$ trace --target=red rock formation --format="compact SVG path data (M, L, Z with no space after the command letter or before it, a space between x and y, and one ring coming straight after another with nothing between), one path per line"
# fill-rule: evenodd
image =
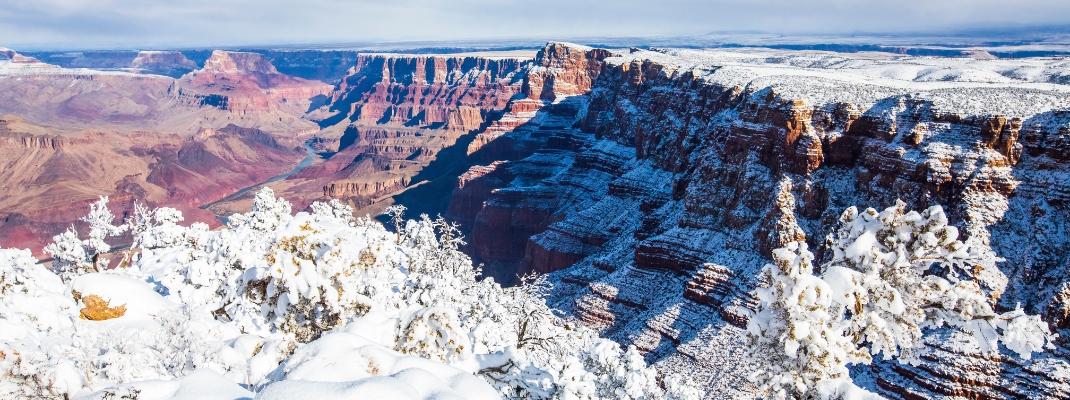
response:
M176 77L181 76L196 69L198 65L184 56L181 52L175 51L140 51L129 66L135 69Z
M733 292L734 286L731 280L734 274L731 270L724 266L720 265L707 263L700 267L687 285L684 293L684 297L696 303L707 305L715 307L721 305L726 297Z
M331 126L321 136L319 147L323 150L336 152L331 158L279 183L278 193L303 205L321 199L332 198L341 199L361 207L372 207L361 212L377 213L377 202L422 182L412 180L432 161L447 163L463 162L464 154L455 155L450 149L472 131L479 130L493 115L499 115L508 100L519 91L521 83L517 75L525 63L518 59L456 58L428 56L361 55L331 97L329 109L335 113L320 123Z
M597 78L602 68L602 60L613 55L609 51L570 44L558 43L550 43L541 50L536 62L536 66L527 74L524 86L524 94L530 99L554 100L560 97L584 94L590 91L592 84Z
M218 50L213 52L203 68L182 77L176 84L176 92L181 99L189 104L213 106L239 114L260 114L269 113L296 103L299 110L302 106L307 109L311 97L330 93L333 88L321 82L311 81L280 74L272 64L256 53L229 52Z
M580 49L566 50L564 44L550 44L531 62L523 59L362 54L331 97L329 109L336 113L326 117L320 124L333 126L325 132L335 132L337 139L324 134L323 149L338 151L324 163L310 168L278 185L283 197L304 197L304 202L316 200L304 190L318 184L324 197L342 199L366 208L357 212L376 212L390 195L421 185L435 193L420 196L440 196L447 200L455 178L473 165L524 157L547 140L531 132L547 120L560 122L577 113L580 105L569 103L557 107L564 116L541 111L547 101L522 97L521 92L532 76L551 77L564 73L558 83L539 84L565 97L588 89L593 77L582 79L572 67L578 65L597 74L599 62L607 52ZM419 212L464 214L462 223L469 225L478 210L464 211L443 201L440 208ZM493 183L472 194L470 208L480 205ZM526 237L517 236L515 252L522 253Z
M324 198L330 198L369 197L375 197L397 191L406 187L409 183L406 178L402 177L388 181L358 182L335 181L328 184L324 187Z
M522 60L513 59L459 58L382 55L361 55L356 59L356 64L333 95L333 108L359 124L388 124L418 126L445 124L447 129L466 132L479 127L488 112L502 109L510 98L520 90L518 82L513 82L515 74L524 66Z

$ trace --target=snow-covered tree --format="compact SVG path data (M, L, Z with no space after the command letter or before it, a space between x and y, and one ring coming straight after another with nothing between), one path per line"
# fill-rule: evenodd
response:
M758 313L751 318L747 330L748 344L752 350L751 357L755 365L761 366L751 378L767 397L780 399L792 397L817 398L816 383L827 380L849 380L848 363L868 361L868 354L858 349L853 341L845 335L845 322L833 303L833 291L827 283L813 274L813 256L805 243L794 242L774 251L774 264L765 265L761 279L769 286L756 290L759 306Z
M392 225L394 226L397 237L397 243L400 244L402 240L402 229L404 225L404 213L407 208L402 205L393 205L385 208L384 214L390 217Z
M333 199L326 203L322 202L314 202L310 207L312 214L317 216L332 217L351 223L355 223L354 212L352 207L336 199Z
M101 253L106 253L110 251L111 247L104 239L122 234L127 228L126 224L117 226L112 223L115 217L107 207L109 199L107 196L101 196L98 202L91 205L89 213L80 220L89 224L90 231L85 242L86 247L91 251L90 258Z
M44 251L52 255L55 261L53 266L66 279L90 271L99 271L107 268L107 260L101 260L98 255L111 251L111 246L105 241L108 237L120 235L129 228L126 224L117 226L112 224L115 217L107 207L108 197L102 195L97 202L91 205L89 213L80 220L87 223L90 229L87 240L80 240L77 230L72 226L67 231L53 237L53 242L45 247Z
M1001 314L993 309L1006 284L1006 278L995 265L1001 260L985 244L971 238L964 242L958 240L958 229L949 225L940 205L921 212L905 211L905 204L901 202L880 212L871 208L860 213L852 206L841 215L839 229L825 240L833 259L821 267L822 277L813 276L812 255L801 242L774 251L775 265L765 266L764 273L768 287L756 290L760 308L747 327L753 360L760 368L753 378L768 397L836 397L859 389L852 386L845 366L850 363L869 363L871 355L883 354L884 359L898 358L901 362L916 363L925 350L922 340L925 328L950 325L972 333L983 350L994 349L999 341L1023 358L1051 346L1052 335L1043 321L1018 309Z
M53 269L59 272L64 279L68 279L72 276L84 273L89 270L92 266L88 251L83 241L79 238L77 230L72 226L62 233L53 237L53 242L42 249L53 257Z
M140 249L151 249L168 247L180 245L186 239L187 228L177 224L185 219L180 210L168 207L162 207L149 211L135 204L135 214L127 220L127 224L130 228L134 239L132 247Z
M823 276L833 289L835 299L849 316L847 332L858 343L868 343L872 355L883 353L885 359L896 357L903 362L916 363L924 346L922 328L951 325L972 333L984 352L991 349L1006 335L1013 340L1015 351L1027 360L1031 353L1043 350L1049 339L1047 326L1037 317L1026 316L1019 310L999 315L993 308L1008 280L996 266L1001 259L986 245L971 238L964 243L958 239L958 230L949 224L941 206L933 206L922 212L906 211L904 203L898 202L880 213L871 208L860 213L853 207L846 210L840 218L841 228L829 238L832 260L823 267ZM1031 340L1020 340L1025 333L1045 332Z

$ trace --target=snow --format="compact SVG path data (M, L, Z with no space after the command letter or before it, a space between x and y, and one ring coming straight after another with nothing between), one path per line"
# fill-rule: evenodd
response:
M136 391L136 399L141 400L252 400L254 394L236 385L228 379L213 370L201 369L180 378L169 380L150 380L127 384L123 384L113 388L100 391L74 400L86 400L109 399L131 394Z
M662 65L661 74L668 77L679 77L686 72L692 73L696 79L724 87L737 86L752 94L768 90L787 100L801 100L818 107L848 101L864 112L881 100L896 96L911 95L934 102L934 108L961 115L985 115L990 114L1013 115L1023 118L1070 106L1070 85L1066 84L1068 60L1061 58L1032 58L1008 60L977 60L964 58L918 57L863 53L851 54L810 51L793 51L754 49L708 49L702 50L667 49L655 51L638 51L605 60L611 65L621 65L649 60Z
M821 276L814 276L813 257L805 243L792 243L773 251L775 263L763 268L763 286L754 292L759 301L759 312L751 318L747 330L752 362L760 368L751 378L765 395L778 398L801 395L816 389L819 398L874 398L872 394L852 384L846 365L871 362L871 357L882 353L885 359L898 358L900 362L917 364L925 353L922 329L952 326L972 334L981 352L996 349L1000 343L1026 361L1035 353L1054 348L1048 325L1036 315L1026 315L1020 308L1000 314L993 309L1007 281L994 263L1001 261L987 245L972 237L959 242L959 231L948 223L942 207L934 206L921 212L906 211L904 202L883 210L849 208L840 216L840 228L825 239L833 258L820 267Z
M91 273L76 277L71 283L72 290L77 291L83 298L90 295L95 295L110 303L112 307L123 305L127 311L122 317L110 321L123 322L150 321L163 310L177 305L169 301L155 291L143 281L121 275L102 273Z
M852 259L856 259L871 253L877 241L872 232L867 230L861 235L849 246L845 250L845 257Z
M443 382L421 370L411 369L389 376L374 377L350 382L287 381L270 387L258 395L257 399L276 399L280 400L296 398L335 399L383 399L416 400L482 398L497 398L495 394L491 393L494 397L465 397L456 391L451 389Z
M92 207L88 241L73 228L50 247L58 257L54 272L39 264L28 251L0 248L0 397L100 399L130 397L162 399L200 398L208 393L221 399L338 397L438 399L547 398L695 399L699 395L684 377L659 375L636 351L599 337L593 331L565 323L545 304L546 282L539 279L521 287L503 288L490 279L479 280L470 259L457 250L462 243L456 226L440 219L403 220L401 207L390 210L398 232L390 232L369 217L353 218L351 208L339 202L314 204L312 213L291 214L291 206L267 189L258 193L250 213L231 215L226 228L212 232L203 224L179 225L183 218L177 210L137 208L124 225L112 226L106 197ZM135 236L128 260L108 270L92 255L109 246L106 239L129 228Z
M832 379L823 381L818 384L816 390L820 399L863 400L881 400L883 397L868 391L856 385L848 379Z
M406 399L454 398L465 399L498 399L498 394L483 381L464 370L421 357L403 355L362 337L348 332L338 332L329 334L297 350L277 373L285 377L280 379L292 383L271 385L259 398L294 398L297 389L317 391L325 391L324 395L349 396L359 394L365 398L373 398L377 395L396 394ZM312 382L335 383L331 384L313 384Z

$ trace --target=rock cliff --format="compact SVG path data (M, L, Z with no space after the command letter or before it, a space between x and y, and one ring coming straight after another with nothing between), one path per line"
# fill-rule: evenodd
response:
M140 51L130 64L130 68L175 77L179 77L196 69L198 65L184 56L181 52L175 51Z
M916 210L942 203L960 230L989 242L1007 261L1001 265L1011 282L1000 303L1009 308L1020 302L1032 312L1046 314L1053 326L1066 327L1069 247L1065 235L1067 183L1070 179L1065 149L1070 128L1070 91L1066 86L998 80L970 83L985 66L960 65L956 77L932 84L923 74L889 78L879 71L889 67L822 53L789 53L760 58L743 52L633 50L631 54L606 59L588 95L572 98L583 105L570 122L532 128L551 137L529 157L470 170L458 185L450 208L462 223L472 218L469 252L501 277L548 272L555 285L551 301L569 315L621 341L637 345L664 368L690 372L718 397L730 397L745 389L746 366L739 362L739 335L755 302L748 293L771 250L793 240L805 240L821 254L824 235L834 230L841 211L850 206L885 207L900 199ZM998 353L982 353L932 339L933 356L917 367L882 361L857 375L886 396L905 398L953 397L1004 398L1069 395L1065 346L1027 363Z

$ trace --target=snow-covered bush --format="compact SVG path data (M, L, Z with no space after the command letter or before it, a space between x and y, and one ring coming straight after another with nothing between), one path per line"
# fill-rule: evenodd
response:
M122 382L152 379L168 379L184 375L198 368L208 368L224 373L243 368L243 358L225 347L222 339L235 334L209 315L194 314L183 308L175 308L143 282L116 274L91 273L80 275L67 285L62 284L57 276L39 265L25 262L29 252L12 264L1 256L0 263L5 275L34 276L24 282L36 282L34 289L26 290L30 285L23 285L21 289L0 294L0 354L0 397L11 396L18 398L62 398ZM99 296L112 304L129 306L119 317L105 321L85 320L79 311L81 300L90 295ZM9 254L14 250L0 250Z
M1050 346L1054 337L1038 316L1029 316L1019 309L1000 314L993 309L1008 280L995 265L1000 260L986 244L972 238L964 242L958 240L958 230L949 224L940 205L921 212L906 212L904 202L879 212L871 208L860 213L852 206L840 218L841 227L825 240L833 259L821 267L822 276L813 276L813 256L802 243L793 243L774 252L775 265L767 265L763 273L768 287L756 290L760 311L751 319L747 332L754 362L761 368L753 377L768 397L783 398L789 395L814 398L830 398L861 390L852 386L845 366L850 363L869 363L872 355L883 354L884 359L898 358L901 362L916 363L925 350L922 329L950 325L972 333L984 352L1001 343L1024 359Z
M99 201L91 205L89 213L79 220L87 223L90 229L87 240L80 240L78 233L73 226L63 233L53 237L53 243L45 247L44 251L53 256L54 260L53 266L65 280L88 271L98 271L108 267L107 260L102 260L98 258L100 254L110 252L111 246L105 241L108 237L120 235L129 228L126 224L118 226L113 225L114 216L107 207L108 197L102 196Z
M123 228L132 230L136 255L112 270L68 269L66 283L22 250L0 250L0 352L18 357L0 357L0 396L108 398L148 390L183 387L190 376L216 386L221 376L248 390L286 397L294 380L334 382L344 379L357 380L344 388L443 382L439 392L477 398L492 392L510 398L564 398L695 399L699 394L679 377L664 377L645 364L636 349L622 350L619 345L557 318L542 298L548 287L544 278L514 288L503 288L491 279L478 280L479 271L457 247L463 243L455 226L440 219L403 220L401 207L392 208L397 230L392 232L368 217L354 219L351 208L339 202L312 204L310 213L290 214L290 205L266 188L256 195L252 212L230 216L227 226L214 232L201 223L181 227L182 213L170 208L149 210L139 206ZM80 248L94 253L108 244L82 242L72 230L73 240L52 245L57 254L77 253ZM173 380L174 385L142 384L153 379ZM103 221L103 203L92 210ZM71 258L90 265L89 255ZM97 308L108 312L94 314L84 310ZM98 232L118 232L98 227Z
M230 216L227 221L229 226L234 227L245 225L254 231L269 234L273 233L287 221L291 218L292 205L281 198L275 198L274 193L270 188L265 187L257 193L254 199L254 204L250 213L236 214ZM322 205L316 207L322 210Z
M406 318L398 332L396 348L403 353L414 354L437 361L446 362L468 359L471 352L471 347L467 333L461 331L461 325L453 310L440 307L430 307L419 309Z
M42 249L53 257L53 267L66 277L88 272L91 265L89 253L73 226L62 233L53 237L53 242Z
M152 249L179 246L188 238L187 229L177 224L185 219L179 210L168 207L163 207L150 211L144 210L138 205L135 209L135 217L128 222L134 235L134 242L132 247L142 249Z

